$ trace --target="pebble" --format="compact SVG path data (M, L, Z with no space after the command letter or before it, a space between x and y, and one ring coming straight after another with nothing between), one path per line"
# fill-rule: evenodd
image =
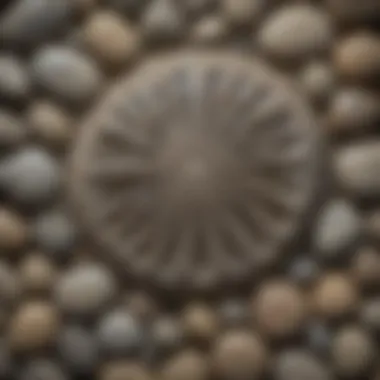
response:
M375 198L380 196L380 140L372 139L364 141L354 142L341 148L336 150L334 161L334 166L335 174L342 188L356 197L363 198Z
M236 298L231 298L223 301L219 308L219 312L221 321L222 321L224 326L231 327L242 326L246 324L250 319L250 317L247 303L245 300Z
M17 274L12 267L5 262L0 260L0 305L8 307L16 301L20 294L20 283L19 278Z
M321 257L326 260L333 260L347 255L353 246L359 239L361 235L361 228L362 224L361 217L349 202L343 199L333 199L322 208L318 217L313 239L315 247Z
M266 368L268 356L266 348L260 337L248 330L227 331L217 339L212 356L212 361L215 373L222 379L228 380L241 379L256 379L260 378Z
M341 76L354 80L358 82L371 83L374 81L379 83L380 77L380 36L366 32L357 32L340 42L334 52L334 62L337 70Z
M33 230L35 242L41 250L50 255L55 261L63 261L70 257L71 254L76 242L77 232L74 223L69 219L67 215L60 211L49 211L49 212L38 217L34 224Z
M262 14L266 7L267 3L265 0L222 0L221 5L223 14L228 21L229 22L234 25L238 25L238 26L247 24L252 25L252 23L257 21Z
M193 16L198 16L202 14L212 13L212 11L214 11L218 4L218 0L177 0L181 7L181 9L186 15Z
M55 196L60 184L60 169L58 164L54 158L47 152L39 147L26 147L5 158L0 164L0 186L17 202L30 206L39 206L53 198Z
M17 379L20 380L70 380L70 379L63 369L57 362L45 359L34 359L25 365Z
M138 18L144 10L146 6L151 0L103 0L103 2L116 11L132 19Z
M380 19L380 5L378 0L364 0L360 1L354 0L328 0L327 3L328 8L340 21L352 23L365 23L369 21L374 21Z
M276 359L274 365L274 380L330 380L332 377L328 369L315 357L307 352L300 349L290 349L280 354Z
M301 256L294 259L291 264L289 270L289 277L298 284L302 286L308 286L316 281L320 274L320 268L317 262L312 258L308 256Z
M361 306L360 313L361 320L364 324L366 328L368 328L376 333L380 333L380 297L376 297L365 301L365 303Z
M352 267L354 276L361 286L365 288L369 288L376 287L380 285L380 252L376 248L372 247L361 247L356 253L353 259L353 263Z
M25 141L26 137L26 129L22 121L15 115L8 111L4 109L0 109L0 149L12 149L17 147L21 145Z
M99 380L153 380L149 373L147 369L143 365L136 362L131 362L124 360L118 360L109 362L101 367L100 371ZM182 379L186 380L186 376Z
M9 332L9 342L12 348L16 350L26 350L31 351L43 348L47 348L54 344L59 330L60 322L59 314L52 304L44 301L28 301L25 303L21 304L16 312L10 321Z
M271 281L262 284L256 296L253 301L253 314L257 320L258 326L263 333L273 338L284 338L292 335L301 329L306 316L305 303L302 294L297 287L285 281Z
M23 289L26 293L31 294L44 293L48 294L51 290L57 277L57 271L54 265L49 259L38 253L30 252L20 264L19 271L20 281Z
M168 361L164 366L162 370L161 377L164 380L205 380L209 379L209 365L208 361L206 357L200 353L191 350L187 350L179 353Z
M58 281L55 288L56 301L62 310L70 314L82 316L92 316L97 314L110 304L117 292L117 288L114 277L107 267L97 264L89 263L72 267L66 270Z
M69 0L69 4L71 1L71 5L73 9L74 10L81 15L86 15L88 14L96 8L98 1L99 0Z
M380 110L379 106L380 102L380 98L366 89L351 87L338 89L332 97L328 113L328 127L333 135L358 134L369 131L376 128L377 124L380 120Z
M119 68L129 62L135 57L141 47L139 35L136 29L117 14L109 11L95 12L86 22L83 28L83 37L84 43L99 61L107 67L115 68Z
M67 0L18 0L13 2L0 19L0 26L2 33L2 39L12 47L17 47L31 49L42 43L53 39L67 29L70 24L71 8Z
M182 322L184 330L185 336L192 340L202 343L209 343L216 338L219 331L220 323L218 316L214 309L206 304L193 302L189 304L184 310L182 316Z
M0 379L9 379L11 375L13 365L12 360L11 353L9 352L9 348L6 343L2 338L0 341Z
M314 6L306 4L295 4L280 9L272 13L259 31L257 36L259 44L264 52L280 60L289 61L299 61L318 56L322 53L326 52L330 47L333 35L330 21L328 15Z
M343 273L330 273L324 275L316 285L314 292L314 303L315 311L323 317L328 318L340 318L354 311L358 305L358 300L359 296L353 278Z
M140 351L143 340L143 332L139 323L135 318L123 309L119 310L114 310L103 315L97 328L97 336L100 349L108 356L115 357L125 357L125 355L134 355Z
M102 76L95 63L86 55L77 51L73 48L62 46L48 46L36 52L33 58L32 68L36 82L49 93L73 105L81 105L90 100L97 94L102 82Z
M177 318L167 315L161 315L159 318L155 319L151 328L151 332L153 344L158 354L164 354L171 353L175 350L179 348L183 342L184 334L183 329Z
M19 251L24 247L27 242L28 236L28 227L25 220L19 215L15 211L2 208L0 208L0 249L3 251Z
M347 326L338 331L333 340L332 347L332 362L333 366L340 375L355 378L366 373L371 367L376 357L375 343L374 342L369 334L358 326Z
M369 238L379 243L380 239L380 211L379 209L375 209L367 216L366 225L366 231L368 235Z
M328 356L330 352L332 336L332 333L328 327L324 323L318 322L312 322L308 327L306 331L307 342L312 351L318 355L324 357Z
M66 111L50 101L35 101L30 107L27 113L27 120L28 126L31 132L36 138L38 140L53 150L59 150L67 146L67 145L71 140L73 133L73 121Z
M66 326L60 334L58 338L58 352L60 357L67 368L69 368L72 373L79 375L91 374L97 366L99 357L99 352L95 336L88 330L80 326L70 326Z
M25 100L28 96L30 92L31 86L29 75L27 69L16 57L8 55L0 55L0 97L7 100L14 101Z
M190 37L193 42L199 44L208 44L220 42L226 35L228 31L228 27L224 19L217 15L212 15L210 16L206 16L199 20L193 27L190 33Z
M136 319L144 323L150 321L154 319L158 312L158 307L156 303L152 297L147 293L143 291L135 291L127 296L126 304L129 311Z

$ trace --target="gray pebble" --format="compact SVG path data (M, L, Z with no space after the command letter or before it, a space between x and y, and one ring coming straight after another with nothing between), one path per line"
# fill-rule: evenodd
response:
M8 306L12 304L17 298L20 294L20 286L19 279L16 273L11 266L2 261L0 263L0 304Z
M10 149L16 147L20 145L25 141L27 133L26 129L22 122L19 118L8 111L4 109L0 109L0 148L5 149Z
M0 184L11 197L16 201L24 204L33 205L38 205L47 201L55 195L60 183L60 169L58 164L50 154L42 149L35 147L27 147L9 156L0 163Z
M96 95L102 81L101 74L93 60L89 57L77 51L73 48L61 46L51 46L42 49L35 54L32 64L32 69L37 83L47 91L52 94L72 104L87 102Z
M331 24L328 15L319 9L313 6L305 4L296 4L287 6L273 13L263 25L262 29L258 32L258 43L265 52L272 56L281 60L304 60L316 56L328 50L332 42L332 35Z
M165 353L172 352L176 349L180 347L183 341L184 333L182 327L177 318L174 318L170 316L161 316L154 321L152 327L152 331L151 331L153 343L157 353Z
M26 67L16 58L12 56L8 55L0 55L0 95L5 99L13 101L14 100L24 100L29 94L31 86L29 75Z
M307 341L309 346L315 353L324 357L328 356L330 351L331 343L331 333L327 327L323 324L319 323L313 323L308 326L306 331Z
M117 288L114 277L108 268L99 264L86 263L86 264L79 265L67 270L63 273L56 286L55 292L56 300L61 309L67 313L80 316L95 316L106 307L110 304L116 294Z
M365 302L362 306L360 311L361 321L369 328L375 332L378 333L380 332L380 297L376 297L378 298L371 299Z
M380 140L372 139L372 140L357 142L342 148L336 152L335 159L335 174L342 188L352 193L354 196L367 198L368 197L380 197Z
M1 35L4 40L12 46L19 46L23 48L32 48L43 42L52 39L69 27L70 15L70 1L64 0L16 0L12 5L5 13L0 20Z
M22 368L20 375L18 376L18 380L69 380L69 378L64 371L56 362L44 359L35 359Z
M241 299L236 298L232 298L224 301L220 306L219 311L221 319L224 325L233 327L238 326L244 325L249 319L249 312L247 302Z
M81 327L77 326L67 326L62 332L58 341L58 351L61 358L65 364L73 373L82 375L91 373L96 368L99 355L97 342L93 334Z
M37 244L42 251L53 256L53 258L60 260L66 259L70 254L71 249L74 247L77 233L76 228L72 221L63 213L59 211L53 211L39 217L34 226L34 237Z
M320 268L316 261L310 257L304 256L306 257L301 257L295 258L290 266L289 271L289 276L295 281L301 285L309 285L315 281L318 277L320 273Z
M361 218L351 204L342 199L335 199L326 204L322 209L318 218L314 233L314 245L317 250L324 259L332 260L340 258L341 254L347 254L351 246L359 239L361 232Z
M100 349L107 355L114 356L132 355L138 352L142 345L143 341L143 333L138 322L133 316L123 309L112 311L104 315L100 321L97 332L97 335Z

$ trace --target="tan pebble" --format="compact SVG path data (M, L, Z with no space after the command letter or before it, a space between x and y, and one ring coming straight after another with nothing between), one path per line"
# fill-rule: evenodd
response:
M128 22L124 20L116 13L103 11L105 12L97 12L92 15L83 27L83 36L84 42L102 63L113 68L118 68L130 61L136 54L140 47L140 41L138 33Z
M24 247L27 240L28 234L28 228L25 222L21 216L10 210L4 209L0 209L0 249L5 250L18 250Z
M306 314L305 301L302 294L296 286L284 281L273 281L262 285L254 301L254 305L253 312L257 319L258 325L263 332L269 336L276 338L282 338L294 334L302 327Z
M225 380L244 379L254 379L259 378L264 371L267 363L267 351L263 342L259 336L249 331L240 330L228 332L218 338L214 348L212 360L214 370L218 376Z
M132 362L120 360L114 361L104 364L100 369L98 379L101 380L150 380L151 377L148 371L143 366L136 362Z
M182 321L184 330L187 337L193 340L205 343L212 341L217 335L219 331L219 322L217 313L210 307L204 304L200 303L192 303L184 309Z
M144 292L135 292L126 296L126 303L129 311L137 318L142 321L151 320L157 313L157 306L152 297L148 294Z
M32 253L27 255L25 259L21 262L19 270L20 272L20 277L24 290L31 293L38 292L49 292L52 288L54 284L56 277L56 269L52 262L45 257L37 253Z
M227 26L225 20L218 16L207 16L199 20L194 26L191 32L190 36L191 40L197 43L214 43L219 41L228 33Z
M209 366L207 358L203 355L195 351L189 350L178 354L169 360L164 366L162 370L161 377L162 380L209 380Z
M360 81L370 81L380 78L380 38L376 35L365 32L359 32L348 37L339 43L334 54L334 60L337 71L343 76Z
M55 342L59 328L59 316L53 305L49 303L40 301L30 301L21 305L11 320L9 330L9 342L12 348L16 350L33 350L48 347Z
M376 356L376 346L371 336L365 331L358 326L348 326L340 330L335 336L332 343L332 358L333 366L338 373L343 376L349 376L354 378L365 373L372 365Z
M355 277L362 286L365 287L380 286L380 252L376 248L372 247L361 247L356 253L353 259L353 272Z
M37 139L44 143L49 147L54 148L61 148L66 146L71 139L73 132L73 120L65 111L56 105L47 101L42 101L33 103L28 111L27 118L30 129Z
M358 293L354 282L354 278L342 273L332 273L324 276L316 285L314 293L314 306L317 313L324 317L333 318L341 317L355 310L358 300Z
M222 0L222 11L226 19L232 24L241 25L250 23L258 19L264 10L266 6L267 2L266 0Z

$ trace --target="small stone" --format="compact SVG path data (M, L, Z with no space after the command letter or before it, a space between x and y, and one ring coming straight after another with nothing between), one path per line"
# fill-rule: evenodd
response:
M309 325L306 331L307 342L312 351L319 355L324 357L328 356L329 352L330 352L332 335L331 331L327 327L327 326L319 322L314 322Z
M380 296L372 299L367 300L361 307L360 312L360 318L364 325L368 328L376 333L380 333Z
M0 55L0 97L7 100L14 101L25 100L29 94L31 86L29 76L26 67L16 58L12 56L8 55Z
M0 341L0 379L7 379L11 378L12 368L12 359L10 351L9 353L9 348L6 343L2 338Z
M366 222L366 231L369 237L375 241L377 242L380 241L380 210L378 209L374 209L368 216Z
M100 62L108 67L115 68L119 68L132 60L136 55L140 48L140 39L137 30L125 21L116 13L103 11L94 13L86 22L83 28L83 35L84 43Z
M209 365L206 357L199 353L195 351L188 350L180 353L173 357L170 361L165 364L160 377L164 380L205 380L209 379Z
M129 311L136 319L145 323L151 321L156 315L158 311L157 306L155 302L151 296L145 292L141 291L136 291L127 296L127 301L126 303Z
M33 135L48 147L54 149L61 149L67 146L71 139L73 134L73 120L65 111L55 104L48 101L37 101L31 105L28 111L27 116L28 125Z
M74 374L83 375L92 373L98 364L99 354L96 340L93 334L82 327L78 326L66 326L58 338L58 351L60 357L64 363Z
M263 333L273 338L284 338L292 335L301 329L305 319L306 314L305 305L302 294L298 288L287 282L283 281L273 281L262 284L257 295L254 300L253 311L260 329Z
M136 362L131 362L123 360L119 360L115 361L112 361L108 363L101 367L100 371L99 380L152 380L152 378L149 373L149 372L143 365ZM183 378L183 379L187 379L185 373Z
M267 351L262 341L259 336L248 331L244 330L225 332L216 342L213 354L212 361L216 374L222 379L228 380L241 379L259 379L265 370L267 363Z
M0 261L0 305L8 307L13 304L17 299L20 294L20 283L19 278L13 268L4 261Z
M98 93L102 80L102 76L96 65L89 57L70 47L58 46L48 46L38 51L34 56L32 66L35 78L38 84L49 93L73 105L81 105L90 100Z
M55 266L45 257L37 253L32 253L27 255L20 265L19 269L21 285L22 285L24 291L28 293L49 293L55 282L57 274Z
M225 17L231 24L235 25L239 25L250 24L258 20L258 19L262 14L266 7L267 3L265 0L222 0L221 7L222 7L222 11Z
M306 286L311 284L316 281L320 274L320 269L318 263L313 259L309 257L305 256L306 257L300 256L302 257L295 258L290 266L289 271L289 275L294 281L300 285L304 285Z
M183 342L184 335L182 327L177 318L174 318L168 315L160 316L160 317L154 321L151 330L151 334L153 343L158 354L164 353L162 354L170 353L179 348Z
M354 196L361 198L375 198L380 196L380 140L372 139L370 140L357 142L346 146L340 149L336 152L334 161L335 169L335 174L339 182L343 189L349 192Z
M39 248L58 261L66 260L70 255L76 241L77 233L76 228L72 221L65 214L60 211L51 211L45 214L44 214L37 219L34 225L33 231L34 233L34 238Z
M332 377L327 367L315 357L306 351L291 349L293 350L288 350L280 354L277 358L274 365L274 380L330 380Z
M335 335L332 346L332 358L333 366L340 375L355 378L366 373L374 363L376 356L376 346L370 335L358 326L349 326L343 328Z
M112 9L123 15L127 16L127 18L131 19L135 19L140 17L142 12L144 11L146 6L152 0L103 0L103 3L106 4Z
M335 135L346 134L359 134L376 128L377 124L380 120L380 111L379 106L380 102L380 98L367 90L358 88L342 88L334 94L331 100L330 107L328 114L328 123L331 133Z
M57 284L55 290L57 303L64 311L70 314L82 316L92 316L97 314L110 304L116 294L117 288L114 277L107 267L97 264L86 263L88 264L78 265L66 270L62 275Z
M342 199L334 199L326 204L322 209L318 217L316 227L314 233L314 246L323 259L330 260L339 258L343 255L347 255L350 250L359 239L361 235L361 229L362 223L361 218L351 204Z
M294 5L290 5L271 14L258 34L258 41L263 51L276 58L282 60L301 61L317 56L325 52L329 49L332 42L332 35L331 24L328 15L314 6L306 4L298 4Z
M330 273L321 278L319 282L316 285L314 292L314 306L317 313L326 318L340 318L354 311L358 304L358 298L359 296L353 279L343 273Z
M368 288L380 286L380 252L376 248L370 247L361 247L356 253L353 259L353 272L355 277L358 281L361 286L365 288Z
M60 169L58 164L54 158L48 153L42 149L37 147L26 147L9 156L0 163L0 184L9 195L12 198L17 202L27 205L36 206L45 203L53 198L57 191L60 184Z
M11 210L0 208L0 249L4 251L14 251L21 250L25 245L27 241L28 237L28 227L26 223L20 215L15 212Z
M30 301L21 305L11 320L9 330L9 344L16 350L34 350L42 348L48 348L55 342L59 328L60 322L59 316L54 306L50 303L39 301Z
M193 17L199 16L203 14L212 13L212 11L214 11L218 4L218 0L177 0L181 7L181 10L187 15Z
M100 349L108 356L125 357L125 355L134 355L140 351L143 339L143 333L141 327L135 318L122 309L123 310L116 310L103 315L98 326L97 335Z
M26 139L26 129L23 124L21 120L15 115L4 109L0 109L0 149L11 149L17 147L23 143Z
M182 316L182 321L185 334L190 340L192 340L203 343L210 343L214 339L215 339L219 331L220 326L218 317L214 310L210 307L205 304L201 303L190 303L184 310Z
M221 41L226 35L228 31L227 26L224 19L219 16L215 15L207 16L200 19L194 26L191 31L191 40L195 42L200 44L215 43Z
M58 363L54 361L43 359L34 359L27 364L21 371L18 380L71 380L68 376Z
M365 82L369 83L380 80L380 37L374 34L371 34L367 32L359 32L348 37L338 45L334 53L334 60L336 68L340 75L354 80L360 82Z
M83 14L87 14L89 13L95 9L98 2L98 0L69 0L70 1L74 10L81 15Z
M18 0L13 2L0 19L1 35L3 40L12 47L26 48L31 49L42 43L53 39L58 36L67 29L70 25L71 8L67 0Z
M235 326L233 327L245 325L250 319L248 307L247 302L242 299L232 298L224 301L220 306L219 311L221 318L220 318L224 325L230 327Z
M377 20L377 22L380 18L380 5L378 0L364 0L360 1L354 0L328 0L327 2L328 8L340 21L352 23L365 23Z

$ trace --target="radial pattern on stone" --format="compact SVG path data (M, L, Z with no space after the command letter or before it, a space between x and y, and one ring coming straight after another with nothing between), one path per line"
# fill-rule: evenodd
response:
M105 97L81 128L74 149L71 169L72 199L83 224L95 245L132 277L169 289L204 290L222 285L229 286L255 275L261 269L272 265L279 259L285 244L294 237L311 202L315 182L317 146L314 121L302 102L283 79L258 61L232 54L185 52L154 58L118 82Z

